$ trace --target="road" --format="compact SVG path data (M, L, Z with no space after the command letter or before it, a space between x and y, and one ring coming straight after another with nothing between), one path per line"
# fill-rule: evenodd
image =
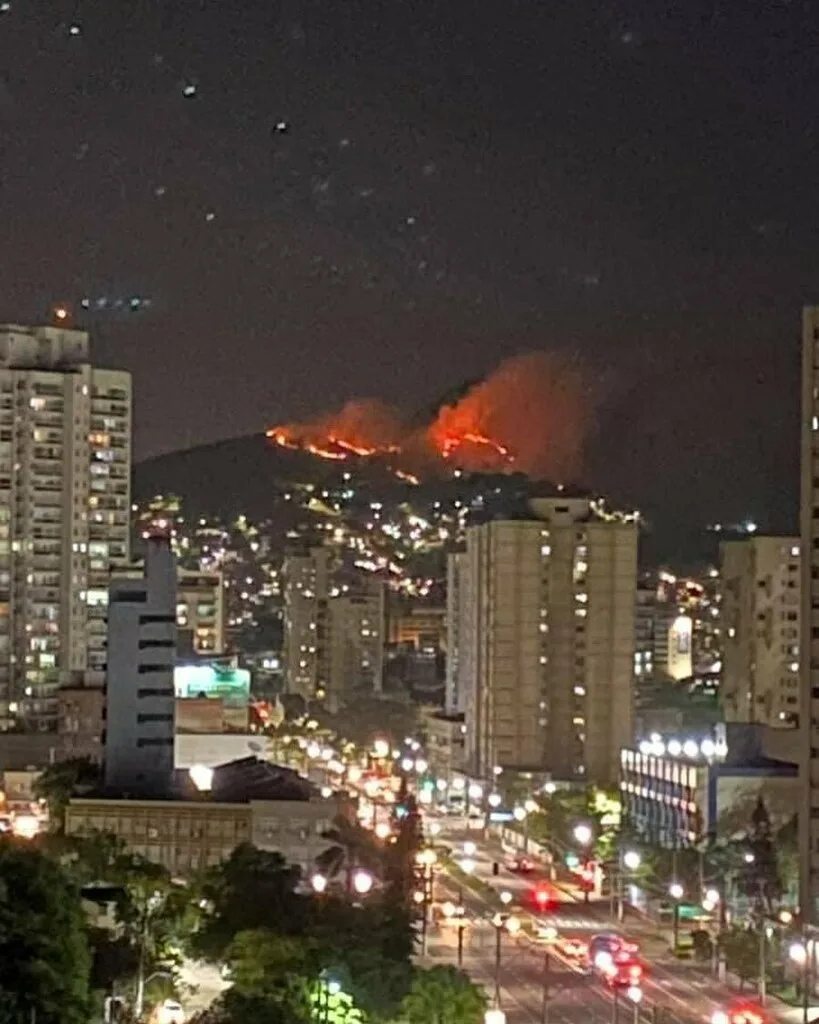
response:
M657 1021L661 1024L706 1024L716 1010L754 1001L749 992L743 1001L741 994L717 982L705 971L672 958L668 947L653 928L637 919L627 919L623 925L613 925L608 901L585 901L572 887L550 881L544 871L520 876L504 868L502 847L474 832L457 834L447 831L445 819L439 819L442 830L438 839L452 849L456 856L466 841L477 845L472 875L486 887L513 894L507 909L528 923L534 921L555 926L563 938L577 937L587 941L594 933L614 928L639 944L646 972L642 985L642 1002L636 1007L621 993L615 1010L613 993L579 964L566 959L556 948L549 951L549 993L546 1018L543 1014L546 947L523 931L516 937L503 933L500 976L500 1004L511 1024L548 1020L549 1024L627 1024ZM434 902L439 906L444 901L463 902L466 919L472 922L464 931L463 968L494 997L496 976L496 931L490 920L500 905L485 888L477 893L442 871L436 875ZM457 928L443 922L430 928L425 952L428 963L457 963ZM801 1014L769 999L767 1018L789 1024L801 1020ZM533 897L534 890L546 890L549 895L548 911L540 913ZM492 873L493 861L500 864L498 876Z

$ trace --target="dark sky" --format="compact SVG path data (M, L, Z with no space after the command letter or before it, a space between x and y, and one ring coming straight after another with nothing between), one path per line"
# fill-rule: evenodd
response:
M818 299L819 13L812 2L715 0L503 0L310 0L43 2L0 3L0 316L43 321L55 302L66 301L95 332L97 361L128 367L135 377L137 457L242 433L339 404L355 395L377 395L411 409L522 350L558 348L582 356L602 395L587 459L589 483L646 509L670 550L708 520L752 517L776 529L795 521L799 313L802 302ZM133 314L117 306L135 296L151 300Z

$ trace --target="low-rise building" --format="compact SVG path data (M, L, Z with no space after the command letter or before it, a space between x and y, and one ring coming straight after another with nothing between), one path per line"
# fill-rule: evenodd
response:
M326 836L337 816L351 812L344 798L321 798L313 786L293 772L249 757L204 773L211 787L197 788L188 772L176 772L172 789L162 797L131 799L120 793L103 793L90 797L71 799L66 812L66 835L86 835L101 831L112 833L124 841L129 850L167 868L174 876L182 877L226 859L238 845L249 842L261 849L280 852L287 861L308 872L314 868L317 858L333 844Z
M465 767L465 737L466 729L464 714L447 714L436 708L422 710L422 726L425 742L425 749L431 772L444 779L451 780L453 776L463 772Z
M647 842L671 848L693 846L705 839L727 838L748 831L754 808L761 796L774 823L783 824L792 819L797 810L798 790L798 773L796 764L768 757L763 751L764 730L759 728L723 728L704 738L663 738L656 734L640 742L635 748L622 750L620 788L624 816Z

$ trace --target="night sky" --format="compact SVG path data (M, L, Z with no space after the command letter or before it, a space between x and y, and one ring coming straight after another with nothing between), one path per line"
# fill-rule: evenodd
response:
M583 358L598 395L585 475L590 484L648 512L670 555L708 521L755 517L762 526L784 530L795 525L800 305L817 299L819 15L811 2L520 0L338 0L65 3L13 0L0 4L0 140L0 317L43 322L54 304L65 301L94 333L97 362L130 368L136 381L136 457L242 434L371 394L414 410L515 353L548 348Z

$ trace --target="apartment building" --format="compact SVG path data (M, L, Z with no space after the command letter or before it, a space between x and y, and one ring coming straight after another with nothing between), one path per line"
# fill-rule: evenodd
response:
M222 573L216 572L189 571L180 568L178 572L177 593L177 621L180 647L190 649L192 653L203 656L219 655L225 651L224 589Z
M0 728L22 727L37 731L53 731L57 725L57 690L60 683L101 664L97 640L105 634L97 619L100 594L105 591L111 566L127 562L129 549L131 446L131 382L129 373L95 368L90 363L89 337L85 332L58 327L0 326Z
M283 662L284 679L287 692L301 695L306 699L313 699L326 693L327 679L329 668L327 606L329 595L331 554L329 549L315 548L308 552L288 555L283 564L284 592L284 639Z
M329 666L327 694L332 707L356 697L381 693L384 667L385 587L381 580L362 580L355 590L331 598L328 604L329 644Z
M469 528L457 611L459 648L457 690L466 716L466 762L469 771L489 779L497 769L549 773L556 778L612 783L618 779L620 750L632 741L634 707L633 682L638 516L610 513L590 499L561 497L533 500L531 519L495 521Z
M819 305L803 310L801 433L801 554L800 663L800 765L801 795L799 815L800 837L800 912L806 924L816 926L819 922Z
M775 728L795 728L799 723L799 665L800 577L800 543L798 537L753 535L724 542L720 547L722 588L723 672L721 695L726 722L760 723Z

